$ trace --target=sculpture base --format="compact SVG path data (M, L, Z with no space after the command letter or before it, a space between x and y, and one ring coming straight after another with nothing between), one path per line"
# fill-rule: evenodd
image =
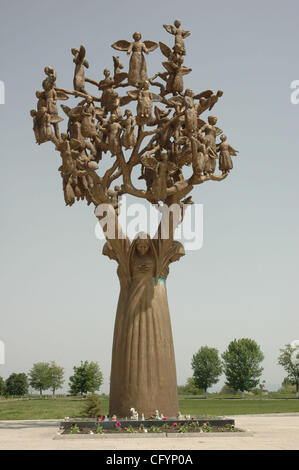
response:
M176 422L177 426L189 425L195 422L199 428L205 425L215 428L223 428L228 425L235 426L235 419L223 419L219 417L211 419L205 418L184 419L180 420L176 418L171 418L164 420L157 420L153 419L143 420L138 420L118 419L117 421L107 418L103 421L96 421L95 419L85 420L75 420L67 422L61 422L60 427L66 433L71 430L74 424L78 426L81 432L86 432L95 431L96 427L100 424L104 430L112 430L117 431L116 423L120 423L120 429L131 427L138 428L143 425L143 428L160 427L167 425L172 428Z

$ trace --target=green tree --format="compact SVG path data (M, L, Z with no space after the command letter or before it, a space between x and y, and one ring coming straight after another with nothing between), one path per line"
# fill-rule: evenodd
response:
M47 362L40 362L33 364L32 368L29 372L29 382L33 389L39 390L41 397L43 390L48 390L51 386L51 365Z
M218 350L207 346L203 346L205 347L201 347L197 353L193 355L191 365L192 365L194 382L197 387L204 389L205 398L207 398L207 389L218 382L220 376L222 372L222 368L221 361L218 355Z
M54 399L55 397L55 391L60 388L61 388L64 382L64 371L63 367L58 366L53 360L50 365L50 387L52 391L53 397Z
M189 377L191 378L187 378L187 381L185 385L178 386L178 393L181 395L185 394L192 395L199 395L203 393L203 389L198 388L196 385L193 377Z
M0 396L1 396L5 395L6 391L6 387L4 379L1 376L0 378Z
M224 371L226 376L226 385L242 392L242 396L244 399L244 391L249 391L255 388L259 383L263 369L260 365L264 358L264 356L258 344L253 339L243 338L238 340L233 340L228 346L227 350L222 354Z
M103 381L103 377L99 365L95 362L82 361L79 367L74 366L74 375L70 377L69 381L70 393L73 394L86 394L89 392L95 393L94 392L99 389Z
M293 347L289 344L285 344L285 348L280 349L281 354L278 359L278 364L282 366L288 374L288 378L291 382L291 384L296 386L296 398L299 398L299 347Z
M28 393L28 379L26 374L24 373L12 373L8 378L5 383L6 387L5 393L9 395L18 396L22 396Z

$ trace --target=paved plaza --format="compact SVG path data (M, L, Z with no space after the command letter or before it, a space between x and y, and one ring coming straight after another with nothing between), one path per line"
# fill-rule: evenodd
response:
M231 434L215 436L207 434L196 437L159 438L155 437L140 438L136 437L125 438L100 438L96 436L81 438L77 436L73 439L61 439L57 433L60 420L12 421L0 421L0 450L24 449L33 450L73 450L77 449L84 450L137 450L141 449L158 450L166 449L171 450L241 450L245 449L264 450L299 450L299 413L291 414L231 416L235 419L236 427L250 431L242 436Z

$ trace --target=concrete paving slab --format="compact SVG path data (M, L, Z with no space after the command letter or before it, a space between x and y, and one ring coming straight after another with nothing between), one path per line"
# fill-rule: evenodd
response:
M232 416L236 421L236 427L247 430L251 433L241 437L233 433L223 434L206 439L201 436L183 439L179 437L157 438L152 437L145 439L140 439L134 436L129 439L125 437L116 439L56 439L60 420L20 421L0 421L0 450L17 450L15 449L38 450L64 450L74 450L78 449L87 450L140 450L144 449L151 450L243 450L299 450L299 415L267 415L253 416L249 415L237 416Z

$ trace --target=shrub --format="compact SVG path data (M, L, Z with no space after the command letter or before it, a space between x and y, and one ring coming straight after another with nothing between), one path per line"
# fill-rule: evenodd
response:
M81 413L81 415L85 416L96 417L101 415L101 399L99 395L94 393L86 396L84 407Z

